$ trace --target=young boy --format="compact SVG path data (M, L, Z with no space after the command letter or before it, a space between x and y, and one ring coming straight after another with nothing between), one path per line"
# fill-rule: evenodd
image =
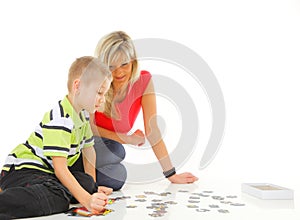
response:
M89 113L94 113L105 100L104 95L107 91L110 85L112 79L111 74L106 66L101 63L99 59L91 57L82 57L75 60L69 69L68 82L68 95L62 100L50 111L45 114L43 119L30 136L26 142L19 145L9 154L2 169L0 183L0 215L10 218L18 218L40 216L64 212L68 210L70 202L76 200L94 214L100 213L103 209L107 202L107 195L111 193L112 189L104 187L97 187L95 180L95 152L93 146L94 141L88 118ZM85 173L77 171L70 171L72 166L80 156L81 152L83 156L83 162Z

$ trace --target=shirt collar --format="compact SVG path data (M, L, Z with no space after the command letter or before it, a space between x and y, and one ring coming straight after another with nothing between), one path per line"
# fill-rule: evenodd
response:
M82 110L78 115L77 113L72 105L68 99L66 95L63 100L62 99L61 104L63 108L64 112L64 116L70 115L69 116L72 120L74 123L74 127L77 128L82 127L86 121L85 117Z

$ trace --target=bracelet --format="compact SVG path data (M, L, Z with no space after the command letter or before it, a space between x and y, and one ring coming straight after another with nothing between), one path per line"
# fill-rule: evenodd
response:
M176 171L174 166L173 168L169 169L171 170L165 171L163 173L166 179L167 178L168 178L176 174Z

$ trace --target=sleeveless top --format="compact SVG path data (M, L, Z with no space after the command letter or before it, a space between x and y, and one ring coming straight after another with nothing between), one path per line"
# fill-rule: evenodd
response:
M119 103L115 103L116 108L118 111L118 119L114 119L108 116L101 112L95 112L95 121L96 125L105 129L116 132L122 133L126 133L130 131L136 119L141 108L141 103L142 97L148 85L151 78L151 74L146 71L141 71L140 77L133 85L128 88L127 93L124 99Z

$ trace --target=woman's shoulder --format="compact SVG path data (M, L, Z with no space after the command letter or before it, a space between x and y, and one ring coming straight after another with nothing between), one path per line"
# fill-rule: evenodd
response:
M138 95L139 96L143 94L152 77L152 76L149 71L143 70L141 70L140 73L140 75L136 82L134 83L132 88L133 88L134 93L137 93Z
M147 76L151 77L151 73L149 71L145 70L141 70L140 73L141 76Z
M140 73L139 81L143 84L148 84L150 80L152 77L151 73L150 72L145 70L141 70Z

